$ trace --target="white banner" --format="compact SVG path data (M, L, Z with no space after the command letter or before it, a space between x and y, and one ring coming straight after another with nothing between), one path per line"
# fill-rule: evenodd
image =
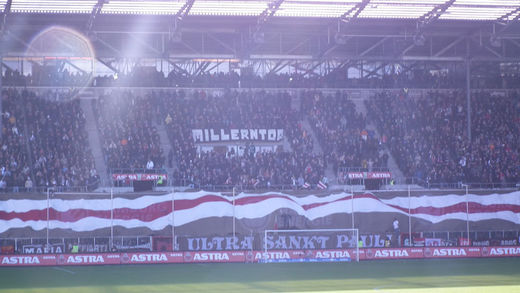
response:
M284 129L192 129L192 136L195 143L216 142L241 141L257 141L274 142L278 142L282 140L284 136Z

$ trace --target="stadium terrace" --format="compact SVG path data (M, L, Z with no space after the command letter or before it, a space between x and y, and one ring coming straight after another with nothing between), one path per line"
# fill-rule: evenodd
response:
M219 0L140 1L122 0L0 0L0 277L0 289L49 292L53 290L108 291L280 291L405 290L519 291L520 223L520 5L518 0L315 0Z

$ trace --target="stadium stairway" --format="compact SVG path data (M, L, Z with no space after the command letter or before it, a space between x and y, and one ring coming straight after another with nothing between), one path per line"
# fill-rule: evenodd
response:
M312 128L308 119L308 117L304 117L306 118L302 121L302 126L305 131L311 136L313 143L313 149L312 153L316 155L321 155L323 154L323 150L318 140L315 132L313 128ZM325 176L327 177L330 184L335 184L337 181L337 177L333 169L333 166L329 164L325 170Z
M100 177L100 186L108 186L108 177L107 166L104 157L101 145L101 140L99 136L99 131L97 125L97 120L93 112L92 102L95 98L93 91L85 90L80 96L80 102L82 110L85 115L86 119L86 129L88 137L89 145L93 155L96 169L97 172Z
M393 156L387 147L380 151L380 155L383 155L385 152L388 156L388 167L395 181L400 183L405 181L405 177L403 173L398 166ZM351 99L355 105L357 111L367 117L367 113L368 111L365 104L365 99L358 98L360 99ZM377 137L379 137L379 133L376 126L371 121L367 119L367 130L375 133Z
M154 121L154 125L157 129L157 132L159 136L160 142L160 147L163 152L163 154L166 159L167 160L169 152L172 148L164 125L163 122L158 123ZM177 158L173 158L172 165L173 169L169 167L167 161L165 164L165 169L167 170L169 178L173 178L173 170L178 167L177 166Z

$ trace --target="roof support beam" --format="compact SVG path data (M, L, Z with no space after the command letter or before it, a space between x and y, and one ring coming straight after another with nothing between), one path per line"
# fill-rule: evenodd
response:
M119 73L119 70L113 66L112 67L111 63L104 60L102 58L96 57L96 60L105 66L110 69L115 73Z
M364 51L359 54L359 57L362 57L369 53L371 51L378 47L382 44L387 40L389 39L388 37L384 37L368 48L364 50Z
M513 23L517 22L520 18L520 7L518 7L518 8L507 14L501 17L499 20L505 22L504 26L497 32L495 33L494 34L495 37L500 35L504 33ZM514 18L510 20L508 19L510 16L515 14L516 13L517 14ZM495 27L493 27L493 32L495 31Z
M324 63L324 61L321 61L317 62L317 64L308 69L304 72L304 75L312 74L313 75L318 76L318 75L314 70L320 66Z
M89 19L86 25L86 30L88 36L92 31L93 26L96 18L101 12L103 5L109 1L107 0L97 0L99 1L95 4L89 17Z
M515 45L520 48L520 42L517 41L512 39L508 39L508 41L509 41Z
M276 0L268 4L268 6L259 16L256 24L255 29L251 37L252 37L253 42L259 42L263 41L263 33L264 27L268 21L272 18L283 2L285 0Z
M69 61L71 60L65 60L64 64L62 65L65 65L65 63L69 65L79 71L85 74L90 75L93 73L91 71L90 73L79 67L71 62Z
M347 40L345 36L341 34L342 28L353 22L357 19L359 15L365 8L368 4L369 4L370 0L363 0L363 1L357 4L352 8L343 14L339 19L337 25L338 25L336 34L334 37L335 42L338 44L345 44Z
M275 74L285 67L290 62L288 61L280 60L269 72L268 74Z
M5 5L1 18L0 29L0 37L2 37L6 31L7 17L11 10L11 8L12 0L8 0Z
M345 68L347 68L356 60L346 60L344 61L334 68L330 68L332 69L325 75L329 75L336 72L341 70ZM330 66L330 63L329 64Z
M185 69L181 67L169 58L165 59L168 63L174 67L174 71L175 70L185 76L190 76L191 74Z
M210 33L206 34L206 36L207 36L215 41L223 47L227 49L232 52L232 53L236 55L237 54L237 50L228 44L224 42L212 34Z
M405 54L416 46L414 43L412 43L401 52L400 56L402 56L407 55Z
M448 51L453 47L460 43L461 41L465 40L466 37L465 36L461 36L446 46L444 48L440 50L435 54L434 53L434 57L438 57L441 56Z
M98 36L96 38L97 43L103 45L111 50L119 56L122 56L122 52L111 45Z
M520 15L520 7L519 7L514 10L508 13L500 18L499 21L503 21L506 22L506 26L507 25L514 21L519 19ZM518 14L511 20L509 20L509 17L515 14L516 14Z
M29 50L33 52L36 52L35 48L28 43L16 34L15 33L11 33L8 31L5 32L10 36L10 37L24 46L25 50L25 51Z
M429 25L438 19L455 1L456 0L449 0L444 3L438 5L432 10L420 17L418 21L417 26L418 31L422 31L425 27Z
M302 47L304 45L311 41L312 37L308 37L299 42L292 48L285 52L282 53L288 55L290 54Z
M189 13L195 1L196 0L187 0L186 2L172 19L169 30L169 41L172 42L177 42L181 41L181 25L184 19Z
M370 0L363 0L363 1L357 4L352 8L343 14L340 18L340 22L347 23L348 23L356 19L359 15L365 8L368 4L369 4Z

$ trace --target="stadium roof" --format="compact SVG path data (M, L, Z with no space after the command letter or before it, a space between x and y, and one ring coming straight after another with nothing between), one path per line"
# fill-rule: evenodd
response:
M240 0L68 0L0 0L0 38L0 53L6 57L27 56L27 52L39 52L44 56L57 38L33 42L42 32L53 26L69 28L89 38L94 49L96 58L106 64L119 59L166 59L177 68L179 62L195 62L196 73L209 63L243 60L254 62L275 62L276 69L292 63L299 67L307 63L309 71L326 63L335 66L358 61L411 62L462 62L470 59L478 61L520 62L520 0ZM34 51L28 47L38 47Z
M239 16L259 16L266 9L280 2L279 6L274 13L272 17L296 17L339 18L344 16L357 7L366 3L359 13L358 18L418 19L433 11L443 5L447 6L438 18L449 20L476 20L483 21L487 20L514 19L520 12L520 0L456 0L452 1L442 0L373 0L369 1L361 0L290 0L280 1L258 0L195 0L188 15ZM100 14L112 14L167 15L173 15L179 13L184 5L191 0L104 0ZM12 0L10 13L26 13L33 14L43 13L90 14L98 1L94 0ZM2 0L0 3L3 11L8 1Z

